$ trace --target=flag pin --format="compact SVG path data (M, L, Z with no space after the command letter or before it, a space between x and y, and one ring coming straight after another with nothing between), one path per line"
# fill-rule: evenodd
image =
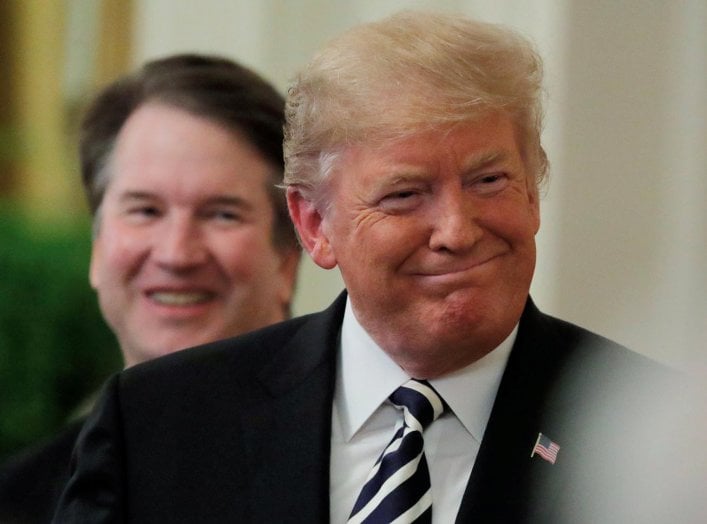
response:
M545 435L539 432L537 439L530 456L531 458L537 454L539 456L552 464L555 464L560 447L560 446Z

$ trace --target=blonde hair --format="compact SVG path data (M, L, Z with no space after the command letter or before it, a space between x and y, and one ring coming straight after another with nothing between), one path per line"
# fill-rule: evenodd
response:
M314 195L336 165L337 154L348 145L357 143L374 144L401 138L426 129L477 119L491 111L504 111L513 120L526 164L538 187L547 172L547 160L540 142L542 123L542 61L529 41L517 33L501 26L450 15L416 11L403 11L381 21L357 26L330 42L295 79L287 98L284 148L285 164L284 185L296 185L303 191Z

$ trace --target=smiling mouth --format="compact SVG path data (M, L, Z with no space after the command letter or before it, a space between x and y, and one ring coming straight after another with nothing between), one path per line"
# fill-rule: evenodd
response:
M434 270L419 273L418 276L429 277L441 277L458 275L473 271L484 266L498 257L498 255L495 255L477 262L467 265L457 267L441 268Z
M153 292L148 295L152 300L161 305L178 306L185 306L205 303L213 298L213 293L205 292Z

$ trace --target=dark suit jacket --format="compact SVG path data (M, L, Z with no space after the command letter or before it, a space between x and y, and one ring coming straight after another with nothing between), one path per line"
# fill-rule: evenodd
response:
M170 522L323 523L329 520L329 461L332 400L334 389L336 351L345 302L345 294L324 312L295 319L233 339L170 355L121 372L108 382L103 399L80 436L74 459L75 472L64 496L55 522ZM657 386L664 372L644 358L585 330L540 313L529 299L456 522L622 522L624 497L614 496L613 485L626 481L625 467L611 469L617 462L633 464L629 443L621 437L627 415L647 416L649 405L643 385ZM530 453L540 431L562 447L554 465ZM596 520L595 499L609 518Z
M72 450L84 421L81 419L70 424L58 434L45 442L39 443L8 459L0 469L0 524L44 524L51 520L60 496L69 478L69 465Z

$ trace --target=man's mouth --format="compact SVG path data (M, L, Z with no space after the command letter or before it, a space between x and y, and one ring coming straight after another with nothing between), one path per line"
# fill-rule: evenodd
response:
M420 276L437 277L449 276L457 274L463 274L477 269L482 267L486 264L497 258L500 255L493 255L485 258L461 264L435 267L419 272Z
M173 306L183 306L199 304L209 301L213 298L213 293L200 291L201 292L188 292L162 291L149 293L149 298L159 304Z

